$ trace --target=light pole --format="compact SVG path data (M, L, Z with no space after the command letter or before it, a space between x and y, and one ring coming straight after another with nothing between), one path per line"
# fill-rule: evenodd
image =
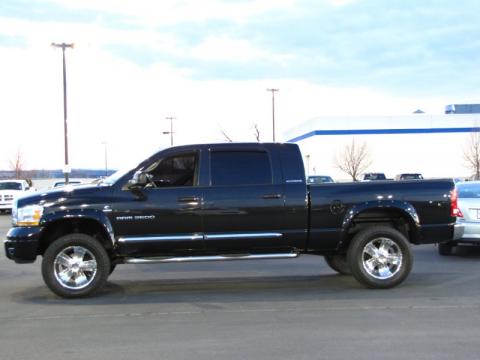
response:
M171 145L173 148L173 133L174 135L173 128L173 120L177 118L173 117L169 116L171 117L167 117L164 119L170 120L170 131L164 131L163 134L170 134Z
M270 88L266 90L269 91L272 93L272 120L273 128L272 133L273 131L273 142L275 142L275 92L278 92L279 90L280 89Z
M107 142L105 141L101 143L104 145L104 155L105 171L105 177L109 176L108 175L108 167L107 158L108 160L107 151Z
M310 155L307 154L306 157L307 173L307 178L310 174Z
M65 43L51 43L51 46L62 49L63 61L63 91L64 113L64 149L65 163L63 171L65 178L65 184L69 184L69 176L70 170L68 158L68 140L67 117L67 97L66 76L66 72L65 49L68 48L72 48L73 50L74 44L72 43L69 44Z

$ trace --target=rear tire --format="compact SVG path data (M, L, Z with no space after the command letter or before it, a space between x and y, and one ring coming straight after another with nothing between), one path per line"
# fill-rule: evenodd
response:
M330 268L342 275L351 275L351 271L349 265L347 261L347 256L344 254L337 254L333 255L325 255L324 257L327 264Z
M110 272L111 266L109 257L103 246L91 236L84 234L76 233L63 236L52 243L47 249L44 254L42 262L42 275L45 282L52 292L61 297L68 298L77 298L90 296L104 285Z
M438 246L438 253L443 256L449 256L453 255L453 245L449 243L439 243Z
M400 232L395 229L388 226L372 226L361 231L354 236L348 249L347 258L352 274L359 282L367 287L381 289L394 287L402 283L409 274L412 268L413 262L413 255L410 248L410 244L406 237Z

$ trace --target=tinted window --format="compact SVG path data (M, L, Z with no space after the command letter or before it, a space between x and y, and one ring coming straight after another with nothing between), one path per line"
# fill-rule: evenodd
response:
M386 178L384 174L380 173L368 173L364 175L364 180L386 180Z
M145 171L149 174L156 187L177 186L194 186L196 179L197 158L196 154L183 154L162 159L152 165Z
M22 190L22 186L21 183L15 182L3 182L1 183L0 184L0 190Z
M402 174L401 177L402 180L419 180L423 179L422 175L418 174Z
M309 177L308 178L308 183L312 184L331 183L333 182L333 179L331 177L327 176L311 176Z
M258 151L243 151L239 152L227 151L216 151L211 153L211 179L212 185L241 185L268 184L272 184L272 177L270 161L267 153Z
M457 183L458 195L459 193L459 198L480 198L480 184L474 185L470 184L462 185L458 185Z

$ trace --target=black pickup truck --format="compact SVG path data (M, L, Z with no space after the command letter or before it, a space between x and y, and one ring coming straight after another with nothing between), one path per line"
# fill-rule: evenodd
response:
M18 199L12 211L13 227L9 230L5 244L6 256L18 263L34 262L38 255L43 255L42 274L47 287L61 297L77 297L86 296L101 288L116 265L196 261L293 258L302 253L324 256L328 265L341 274L351 274L366 287L387 288L400 284L411 271L413 259L410 245L445 242L457 237L455 224L456 206L453 180L387 182L339 183L307 186L302 158L298 146L293 144L228 143L173 147L157 153L127 172L116 173L99 184L67 187Z

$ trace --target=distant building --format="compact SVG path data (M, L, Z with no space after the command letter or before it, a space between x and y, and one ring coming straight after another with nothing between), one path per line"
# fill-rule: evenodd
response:
M480 114L480 104L450 104L445 107L445 114Z
M425 177L463 177L471 175L469 169L465 167L464 150L468 144L472 132L480 132L480 114L429 115L425 114L413 114L405 116L367 116L323 117L315 118L300 124L286 133L285 138L289 142L298 144L304 157L309 159L306 171L309 175L321 174L331 176L335 179L349 179L347 175L338 170L335 165L335 158L343 152L346 145L350 144L354 138L357 144L366 143L371 154L372 165L366 172L384 172L390 179L401 173L421 173Z

